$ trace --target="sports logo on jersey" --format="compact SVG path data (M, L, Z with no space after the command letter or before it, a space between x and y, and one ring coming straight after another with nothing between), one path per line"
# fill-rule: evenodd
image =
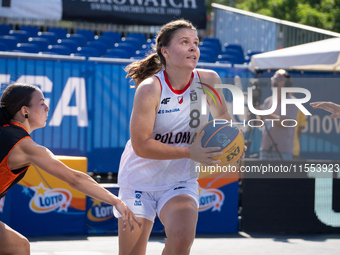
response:
M172 98L168 97L163 99L162 98L161 104L166 104L171 101L169 100Z
M91 199L93 203L90 209L88 210L87 214L87 218L92 221L95 222L100 222L105 221L113 217L113 206L102 202L98 200L94 199Z
M142 201L140 199L142 195L142 192L140 191L135 191L135 197L136 199L134 203L134 206L142 206Z
M211 209L211 211L220 211L224 201L224 194L221 190L217 189L209 188L210 189L199 188L199 212L206 211Z
M197 82L203 86L205 86L215 93L217 97L218 98L221 105L222 105L222 102L220 97L215 89L211 86L207 84L201 82ZM215 104L216 105L217 105L216 101L214 97L211 92L206 89L199 87L197 87L197 88L202 90L210 96L213 100Z
M175 109L164 110L160 110L156 113L158 114L162 114L171 113L178 112L181 110L179 108L175 108Z
M178 99L178 103L181 104L183 103L183 96L178 96L177 99Z
M193 101L197 101L197 94L195 90L191 90L190 95L190 100Z
M68 190L60 188L55 189L51 189L44 187L43 183L40 183L39 186L31 187L29 188L35 191L34 195L29 202L29 206L32 211L38 213L48 213L54 211L60 212L64 211L66 212L71 201L72 197L71 193Z

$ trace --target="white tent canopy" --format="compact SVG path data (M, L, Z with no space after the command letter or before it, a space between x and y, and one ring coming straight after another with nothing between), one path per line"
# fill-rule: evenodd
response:
M340 71L340 38L333 38L314 42L295 46L278 50L268 52L252 56L249 69L252 71L258 70L274 69L274 70L282 68L288 70L333 71Z

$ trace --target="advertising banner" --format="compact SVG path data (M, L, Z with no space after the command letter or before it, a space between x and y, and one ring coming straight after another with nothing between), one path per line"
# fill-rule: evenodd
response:
M204 0L155 0L151 1L147 0L139 0L135 1L127 0L109 0L105 1L81 0L63 0L63 20L77 20L97 22L121 24L134 25L162 25L174 19L183 18L191 21L196 27L205 29L206 24L206 6Z
M12 18L28 18L54 20L65 20L108 23L127 25L156 25L160 26L174 19L183 18L192 22L196 27L206 29L206 6L204 0L138 0L134 1L130 0L51 0L47 1L41 0L3 0L0 6L0 16Z
M199 183L199 214L196 232L199 233L237 233L239 226L238 222L239 194L239 176L237 173L229 172L213 172L205 171L209 168L200 167L198 183Z
M287 233L340 233L340 161L307 161L309 163L296 161L285 161L284 166L291 166L291 173L283 171L284 170L282 161L270 161L248 160L243 163L248 170L244 173L244 177L242 181L242 195L241 230L246 232ZM256 168L267 166L266 173L258 172ZM274 176L280 176L280 172L285 174L286 178L271 178Z
M0 17L17 18L39 19L56 20L61 20L62 16L62 0L50 0L46 1L42 0L2 0L0 7Z
M86 196L70 187L68 184L46 173L33 164L28 170L25 176L21 181L8 191L5 197L1 199L0 206L0 220L4 222L20 233L26 236L70 234L83 234L85 226L85 216ZM87 167L87 159L83 157L79 157L57 156L58 159L68 166L79 171L86 173Z

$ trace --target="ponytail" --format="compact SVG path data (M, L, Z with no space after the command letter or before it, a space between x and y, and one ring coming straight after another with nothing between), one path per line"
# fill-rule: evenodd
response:
M160 59L159 58L157 53L152 53L145 58L139 61L136 61L128 65L125 69L127 73L127 78L131 77L130 78L135 81L136 85L135 88L137 88L140 83L147 78L159 72L163 69L163 66Z
M9 124L11 118L10 117L5 109L5 107L1 106L0 109L0 126L7 124Z

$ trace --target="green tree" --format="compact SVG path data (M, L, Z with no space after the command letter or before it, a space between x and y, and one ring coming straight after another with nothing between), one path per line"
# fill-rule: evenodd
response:
M340 0L234 0L234 5L236 8L260 14L280 19L298 23L328 30L336 32L340 32ZM228 6L230 4L229 0L207 0L207 6L211 6L211 2L213 2Z

